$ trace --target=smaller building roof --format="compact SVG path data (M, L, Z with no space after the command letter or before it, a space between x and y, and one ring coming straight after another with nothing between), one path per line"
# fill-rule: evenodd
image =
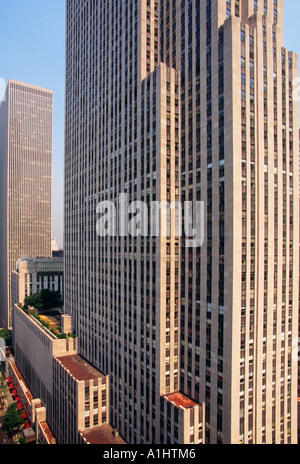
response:
M35 433L31 427L27 427L29 428L23 430L22 432L25 439L28 440L35 440Z
M78 381L82 381L95 380L99 378L105 379L107 377L100 372L100 371L95 368L79 355L68 355L70 356L57 357L56 359L62 364L65 369L69 371L72 376Z
M95 445L125 445L126 443L120 436L116 436L113 428L109 425L105 425L94 429L87 431L81 433L82 437L85 439L88 444Z
M181 407L185 409L189 409L196 406L201 406L195 402L181 393L179 392L175 393L173 393L169 395L166 396L166 399L171 402L175 404L176 407Z
M52 444L56 444L56 442L55 438L52 433L47 423L48 422L42 422L41 421L40 426L43 432L46 439L47 439L48 443Z

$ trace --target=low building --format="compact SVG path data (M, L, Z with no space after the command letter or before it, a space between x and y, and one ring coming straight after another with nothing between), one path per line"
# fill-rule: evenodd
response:
M53 291L59 291L63 298L64 290L64 277L63 266L64 268L63 258L38 258L30 260L19 260L16 265L16 270L12 274L11 290L12 308L14 304L24 303L24 299L28 296L37 294L42 290L47 289Z
M25 427L22 434L27 444L34 442L42 444L56 444L55 438L46 421L46 409L39 398L34 397L26 382L17 366L14 358L11 355L7 360L7 370L9 374L7 380L10 389L18 408L22 413L22 417L25 421Z
M103 374L84 359L78 352L78 339L72 335L72 321L71 316L63 315L57 323L61 330L62 338L55 334L55 328L48 329L44 324L44 319L38 320L34 311L25 311L17 305L13 306L13 345L15 356L14 361L10 360L9 374L17 378L13 372L17 369L21 373L31 393L31 397L39 399L40 407L44 408L42 416L38 421L32 420L40 442L45 441L51 432L58 444L77 444L86 442L83 437L87 432L92 432L93 440L98 433L100 443L106 435L100 428L109 426L109 377ZM32 419L34 414L30 412Z
M198 404L180 392L175 392L161 398L161 420L162 428L161 443L168 444L205 444L205 430L204 426L205 422L205 404Z
M78 432L81 431L93 430L103 425L109 425L109 377L102 374L81 357L81 356L77 355L68 355L54 358L54 396L56 399L56 405L54 415L56 435L60 444L78 443L79 437ZM64 385L65 394L62 394L62 385Z

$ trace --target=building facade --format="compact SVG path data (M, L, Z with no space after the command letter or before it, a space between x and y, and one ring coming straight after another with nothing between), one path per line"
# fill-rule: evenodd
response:
M65 310L73 316L82 354L110 377L110 415L112 424L129 443L247 443L295 443L297 434L297 363L293 356L293 340L298 339L299 197L299 110L292 98L293 82L298 73L298 57L283 47L283 0L199 0L171 1L163 0L93 1L67 1L65 188ZM124 193L130 202L142 201L148 206L154 201L204 202L205 239L201 247L192 247L172 227L166 237L162 232L163 214L159 236L153 237L147 228L138 236L123 234L114 225L101 235L96 229L99 202L118 205ZM204 424L191 422L189 414L182 415L182 404L197 404ZM186 417L175 431L171 426L174 416ZM185 398L180 402L167 400L181 394ZM125 221L121 215L118 226Z
M20 260L17 262L16 269L12 274L11 281L11 292L12 306L19 303L24 304L24 299L28 296L38 294L41 290L45 290L47 289L53 292L60 292L63 298L64 291L63 284L64 286L63 267L64 265L63 258L37 258L39 259L27 260Z
M0 229L0 283L2 294L0 306L0 324L4 327L11 328L11 275L16 267L16 262L20 259L31 259L37 257L51 257L51 232L52 162L52 129L53 95L52 91L10 80L7 87L5 98L0 107L0 126L1 130L0 145L0 161L1 165L0 174L0 210L2 219Z
M283 31L284 1L215 1L182 1L176 17L170 2L162 2L162 60L181 71L181 125L182 149L181 153L182 199L202 199L205 203L206 238L200 250L183 247L181 282L181 388L188 395L206 403L206 443L288 443L296 441L296 364L293 354L293 342L297 339L296 330L298 315L298 196L298 104L292 99L293 83L298 73L298 56L284 48Z
M65 311L73 315L75 327L79 337L79 351L96 367L110 376L110 410L111 424L128 443L160 443L162 438L160 407L162 396L179 391L180 319L179 315L180 241L172 227L165 235L148 236L148 227L137 237L127 234L111 233L104 237L97 233L96 226L99 216L95 213L99 202L110 202L117 206L121 195L127 195L128 205L140 200L150 208L152 202L180 200L179 156L180 152L180 77L178 72L159 62L159 2L134 1L124 2L84 2L67 2L67 62L65 208ZM188 430L188 443L192 436L190 424L187 420L180 425ZM157 226L168 228L166 223Z

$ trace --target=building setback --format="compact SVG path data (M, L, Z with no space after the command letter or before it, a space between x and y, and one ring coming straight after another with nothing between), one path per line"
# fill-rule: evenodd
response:
M0 236L0 285L1 289L0 316L0 326L11 328L11 317L12 307L11 302L11 274L16 268L16 262L20 259L30 259L38 257L51 257L51 205L52 189L51 185L52 173L52 130L53 96L52 91L15 81L10 79L7 88L5 98L0 107L0 161L1 165L0 174L0 211L1 215Z
M65 312L72 314L81 354L110 378L110 422L128 443L295 443L297 439L297 362L293 355L293 340L298 339L299 199L299 110L292 98L293 80L298 74L298 57L285 49L283 39L283 0L238 0L234 2L215 0L156 1L152 0L103 1L67 0L65 180ZM132 201L203 201L205 206L205 239L202 247L188 247L185 238L178 237L172 226L168 237L97 236L97 203L104 201L118 203L120 194L125 194ZM197 414L183 413L185 403L198 409Z

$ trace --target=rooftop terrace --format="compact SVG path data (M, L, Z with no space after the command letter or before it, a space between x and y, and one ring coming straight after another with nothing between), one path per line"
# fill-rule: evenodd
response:
M110 425L105 425L89 431L83 432L82 435L88 444L95 445L124 445L127 443L120 437L115 436L114 431Z
M176 407L181 407L185 409L189 409L200 405L195 402L181 393L179 392L175 393L173 393L165 397L167 400L175 404Z
M69 356L58 357L56 358L71 374L77 381L82 381L95 380L99 378L106 379L106 376L104 375L85 360L79 355L67 355Z

